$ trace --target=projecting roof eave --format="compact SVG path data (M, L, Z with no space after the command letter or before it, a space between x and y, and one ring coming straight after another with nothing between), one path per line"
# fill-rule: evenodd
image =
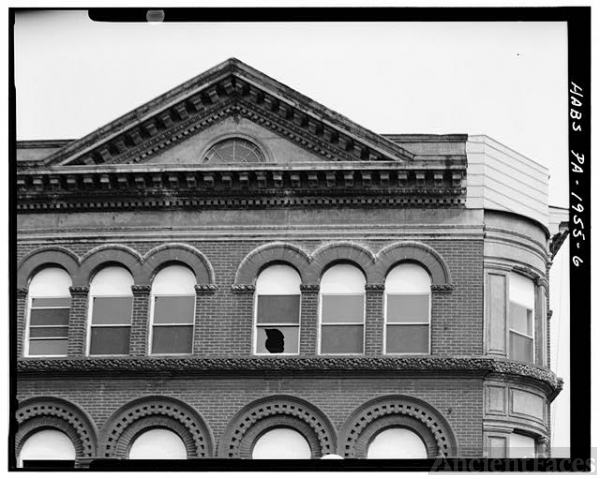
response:
M181 138L202 125L219 120L226 115L239 114L250 109L250 117L257 111L270 115L268 122L279 122L286 127L296 127L296 134L306 135L307 140L320 142L322 154L329 159L337 160L342 159L407 162L414 160L414 154L394 142L359 125L279 82L235 59L230 59L146 103L80 139L63 146L44 160L43 165L98 164L117 162L126 162L128 150L139 150L144 143L155 143L157 138ZM193 125L182 134L183 129L197 120L198 125Z

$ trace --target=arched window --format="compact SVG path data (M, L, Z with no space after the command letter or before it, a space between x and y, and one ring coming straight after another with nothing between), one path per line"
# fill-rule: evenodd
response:
M18 466L23 467L24 461L31 460L75 460L76 454L74 445L66 434L56 429L45 429L32 434L22 445L18 460Z
M29 316L28 339L25 354L29 356L66 356L68 347L68 332L71 297L69 289L72 284L69 274L61 268L49 267L38 272L32 279L29 285Z
M512 433L509 437L509 458L536 458L536 442L534 437L516 433Z
M236 137L234 138L228 138L217 143L210 148L204 156L203 163L208 164L237 163L256 163L265 161L263 153L257 145L250 141L243 138Z
M191 354L192 350L196 295L195 290L196 279L194 273L185 266L173 265L162 268L155 277L152 286L152 307L151 354Z
M407 428L397 427L390 427L375 435L368 446L367 459L427 459L427 451L426 446L422 439L414 432Z
M292 267L285 265L275 265L267 268L261 272L256 282L255 319L256 324L255 345L255 354L298 354L299 348L300 300L300 289L301 279L298 273Z
M515 360L532 362L534 357L534 321L535 287L532 280L521 275L511 273L509 277L509 300L510 304L509 315L509 358Z
M391 270L387 276L385 283L385 315L386 319L385 338L385 353L389 354L398 353L430 353L430 305L431 279L428 273L421 266L411 263L402 263Z
M254 446L252 452L252 459L311 459L311 450L308 442L304 436L292 428L279 427L271 429L266 432L259 437Z
M351 265L345 264L339 264L328 269L323 275L320 286L320 318L321 322L320 353L325 354L360 354L364 352L365 287L366 281L365 277L359 269Z
M168 429L164 428L154 428L145 431L136 438L132 444L129 451L129 459L158 459L162 460L179 459L187 459L187 453L185 445L179 435Z
M102 269L94 277L90 285L90 328L89 355L129 355L131 321L132 317L132 307L133 297L131 287L134 283L132 276L124 267L110 266Z

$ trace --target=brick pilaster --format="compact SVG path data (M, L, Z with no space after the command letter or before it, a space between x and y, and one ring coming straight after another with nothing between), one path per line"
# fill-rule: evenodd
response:
M71 307L69 317L68 346L68 356L84 356L86 352L87 326L88 321L89 287L83 286L76 286L68 288L71 294Z
M370 356L381 355L383 351L383 331L384 325L383 300L385 284L367 284L365 287L366 292L365 339L365 355Z
M315 284L304 284L300 286L301 292L301 308L300 331L300 355L304 356L317 354L318 347L317 343L318 331L318 311L319 285Z
M133 308L131 328L130 339L130 356L146 356L148 353L149 321L150 293L152 288L148 285L132 285L133 299Z

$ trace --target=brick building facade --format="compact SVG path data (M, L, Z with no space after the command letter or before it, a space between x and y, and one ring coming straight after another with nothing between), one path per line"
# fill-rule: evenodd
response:
M486 137L461 135L376 135L233 58L78 140L18 142L17 149L17 367L16 456L36 457L23 453L46 430L67 437L79 466L95 458L128 458L142 435L154 430L176 434L187 458L259 458L258 449L289 440L280 431L299 436L312 459L332 454L347 458L377 457L377 438L386 430L393 450L417 447L416 458L507 456L519 446L538 455L549 454L550 404L560 390L560 381L549 368L548 275L552 257L564 237L559 214L547 205L547 169Z

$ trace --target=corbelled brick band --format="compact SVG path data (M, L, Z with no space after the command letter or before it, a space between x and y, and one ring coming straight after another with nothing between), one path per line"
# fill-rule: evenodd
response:
M251 449L259 435L288 418L293 419L287 424L300 432L308 439L313 457L320 457L326 454L334 453L336 449L336 439L335 430L330 420L317 408L305 400L290 396L271 396L256 401L243 408L230 422L223 434L218 447L218 456L225 458L251 458ZM300 422L306 426L299 426Z
M96 439L97 435L93 423L79 407L62 399L50 397L40 397L21 402L16 414L16 418L19 425L15 438L15 451L18 456L25 441L33 434L41 430L50 428L63 432L70 438L76 453L76 460L95 457L96 451Z
M457 444L453 433L447 421L433 407L421 400L404 396L385 396L370 401L359 407L344 424L340 431L340 447L339 454L345 457L366 457L367 449L370 439L377 433L390 426L408 427L418 433L425 443L429 457L449 457L457 455ZM430 432L425 434L422 427L417 427L413 421L406 421L405 418L410 418L420 422ZM372 423L380 426L380 428L371 425Z
M189 406L176 399L164 397L146 397L134 401L122 407L107 421L100 434L98 457L113 458L126 458L132 443L138 435L152 428L167 428L180 436L186 447L188 458L204 458L213 456L213 444L212 433L201 415Z

